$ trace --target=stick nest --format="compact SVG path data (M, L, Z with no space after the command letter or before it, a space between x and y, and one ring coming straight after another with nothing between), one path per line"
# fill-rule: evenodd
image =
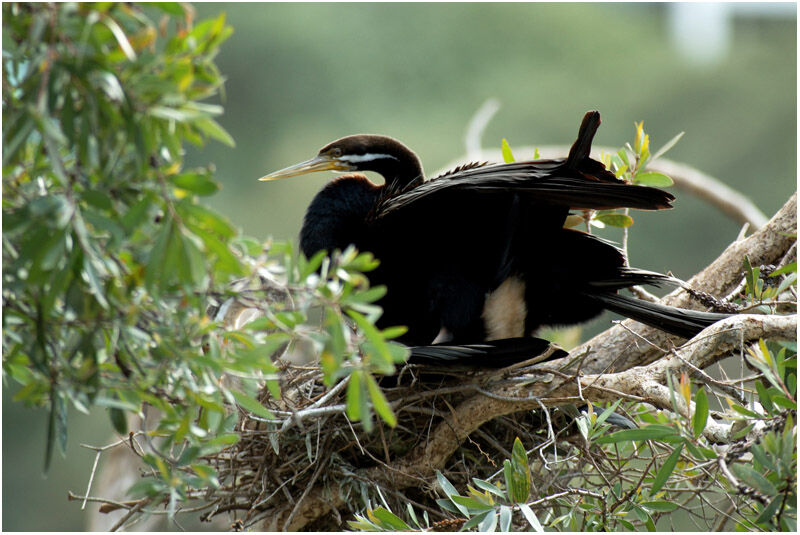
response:
M282 372L281 399L274 399L264 388L259 399L277 418L271 422L241 410L237 430L241 435L240 442L210 458L218 471L221 488L214 492L216 497L223 497L205 518L226 512L234 515L234 525L246 529L268 519L274 508L302 501L313 486L321 486L342 494L351 513L362 510L368 505L386 504L395 512L405 511L408 503L418 512L427 512L433 522L447 518L435 501L443 496L437 493L432 481L421 479L418 484L401 491L393 486L372 481L365 477L366 469L382 466L389 472L396 469L389 466L429 439L438 422L465 398L480 390L511 379L501 372L488 373L406 365L397 376L382 379L381 386L397 417L398 424L393 428L378 419L369 433L362 422L352 422L345 415L345 385L340 383L329 389L323 383L323 375L318 366L289 366ZM578 443L577 429L560 409L546 415L541 411L524 410L488 422L475 431L448 460L442 472L454 484L470 483L473 477L485 479L502 470L503 460L512 456L506 448L519 436L527 446L553 449L556 442L562 447L565 441ZM338 530L347 519L335 512L305 529ZM559 486L550 473L548 486ZM558 442L553 441L552 429L557 429ZM562 449L556 456L568 453Z

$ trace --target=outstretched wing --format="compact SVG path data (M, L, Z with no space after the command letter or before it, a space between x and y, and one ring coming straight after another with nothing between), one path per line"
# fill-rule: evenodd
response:
M449 191L500 191L513 192L534 198L538 201L574 209L611 209L625 207L649 210L670 208L674 197L669 193L653 187L630 185L617 178L600 162L589 158L591 143L600 123L599 112L588 112L584 118L577 139L573 145L567 158L487 165L467 165L382 199L374 215L379 217L410 205L420 200Z

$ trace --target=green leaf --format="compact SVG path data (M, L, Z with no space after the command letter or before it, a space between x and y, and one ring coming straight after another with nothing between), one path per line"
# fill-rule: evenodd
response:
M509 500L516 503L524 503L528 498L530 491L530 468L528 464L527 454L521 441L518 436L514 442L512 450L512 459L504 461L504 472Z
M505 532L511 531L512 513L511 508L505 505L501 505L499 513L499 521L500 531Z
M478 529L481 532L494 532L496 528L497 524L497 515L493 509L492 509L479 524Z
M273 414L257 400L242 392L235 390L229 390L239 406L258 417L270 420L274 420L275 418Z
M370 364L374 364L381 373L394 373L394 367L391 353L386 342L378 329L361 314L353 310L347 310L347 314L356 321L356 323L365 336L368 342L375 348L376 352L371 355L378 357L377 361L371 360Z
M346 413L349 419L356 421L362 421L365 429L369 432L372 428L372 421L369 414L369 409L367 401L367 389L364 383L364 372L360 370L355 370L350 375L346 396Z
M682 452L684 444L682 442L668 457L657 473L649 492L650 496L654 496L664 485L673 471Z
M753 269L750 263L748 255L744 255L743 262L744 273L746 282L746 292L748 295L752 295L754 291L754 276Z
M705 428L709 414L709 409L708 400L703 387L699 387L695 395L695 411L693 417L693 429L695 438L699 437Z
M182 173L171 178L174 185L180 188L202 196L206 196L216 193L220 188L219 184L211 179L208 175L197 173Z
M732 464L730 467L736 476L738 478L748 486L755 489L768 496L775 496L778 492L774 485L769 480L749 466L742 464Z
M488 510L480 513L474 516L462 526L461 530L467 530L485 522L488 517L490 516L494 517L495 515L494 510ZM484 531L484 530L478 527L478 531Z
M379 507L371 512L375 517L379 519L384 527L389 528L394 531L410 531L412 528L401 519L388 510L383 507Z
M635 175L634 184L655 187L669 187L674 184L673 180L669 177L661 173L653 172L645 172Z
M641 506L645 507L653 511L660 512L670 512L675 510L679 507L677 503L672 502L668 501L652 501L648 502L642 502Z
M676 437L680 435L674 427L660 424L651 425L636 429L628 429L619 431L596 439L595 443L601 444L614 443L628 441L661 440L672 437Z
M372 375L366 374L365 376L369 393L375 410L378 414L386 423L392 427L397 426L397 419L388 402L385 396Z
M456 489L438 469L436 473L437 480L440 486L449 500L465 517L469 517L469 513L466 507L453 501L453 496L460 496Z
M235 142L232 136L220 125L214 120L210 118L201 118L192 123L205 134L217 140L230 147L235 147Z
M505 498L505 493L496 486L484 480L476 478L472 478L473 483L478 487L483 490L491 493L501 498Z
M457 495L450 496L454 503L458 504L473 510L482 511L489 509L489 510L493 510L493 506L491 504L485 503L474 498L470 497L466 497Z
M730 405L731 409L740 414L749 418L759 419L762 416L742 406L734 403L734 404Z
M763 447L760 443L753 446L750 450L754 458L762 467L767 469L773 471L777 470L777 466L773 461L770 455L765 452Z
M113 427L116 432L122 435L126 435L128 432L128 428L126 414L124 411L118 408L109 408L109 416Z
M520 503L518 506L523 515L534 530L536 532L544 532L544 530L538 519L534 513L528 505L524 503Z
M757 524L769 524L775 514L780 507L784 500L783 494L781 494L772 499L772 501L768 504L754 521Z
M621 403L623 399L619 399L611 405L603 410L603 412L596 417L595 426L599 426L606 421L608 417L615 413L615 412Z
M630 216L623 214L609 213L595 215L594 219L610 226L625 228L633 225L633 220Z
M775 408L772 402L772 397L768 390L760 380L755 381L755 385L758 395L759 401L769 415L775 413Z
M675 136L666 143L652 156L651 161L655 160L666 153L669 150L681 139L685 132L681 132Z
M778 269L777 269L770 274L769 277L776 277L785 274L793 273L797 273L797 263L798 262L794 261L790 263Z
M511 150L507 140L503 137L501 144L501 150L503 158L505 163L512 163L515 161Z

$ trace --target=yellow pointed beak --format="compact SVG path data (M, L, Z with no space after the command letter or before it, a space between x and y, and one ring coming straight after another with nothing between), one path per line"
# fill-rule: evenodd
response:
M317 171L331 170L346 171L352 169L351 165L345 162L323 155L319 155L311 159L268 174L258 179L260 181L270 181L299 175Z

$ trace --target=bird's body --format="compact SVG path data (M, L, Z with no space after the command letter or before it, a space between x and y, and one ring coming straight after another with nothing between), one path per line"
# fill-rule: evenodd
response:
M564 228L564 222L571 209L605 209L627 207L651 210L669 208L673 196L659 189L625 184L588 155L599 121L599 114L590 111L584 119L578 138L566 159L500 164L470 164L426 181L417 156L399 142L383 136L350 136L329 144L313 159L263 178L269 180L322 169L379 171L386 183L378 187L361 174L341 175L326 185L310 203L300 235L301 249L308 257L321 250L343 249L349 245L371 252L382 262L370 276L370 283L386 285L387 293L380 303L384 310L378 326L405 325L409 328L401 341L410 345L427 345L432 343L473 344L493 339L528 337L541 325L568 325L587 321L607 308L623 314L631 308L637 320L686 336L713 322L716 316L675 318L672 313L616 294L619 289L643 283L658 283L669 278L659 274L625 267L624 255L615 246L587 233Z

